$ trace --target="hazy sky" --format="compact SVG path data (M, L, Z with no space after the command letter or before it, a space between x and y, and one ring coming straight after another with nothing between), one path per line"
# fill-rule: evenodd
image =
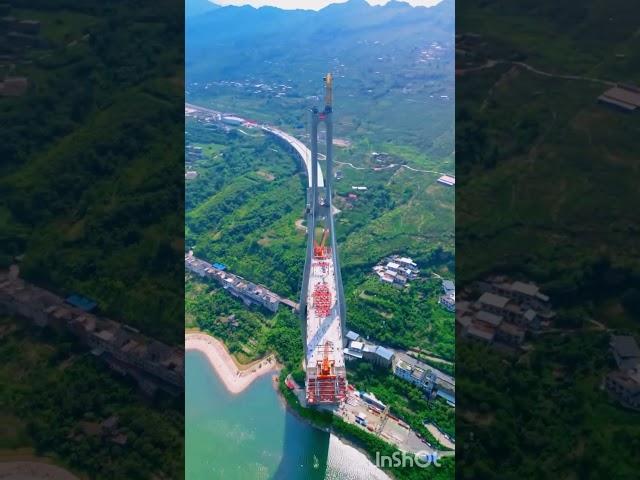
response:
M332 3L340 3L347 0L260 0L216 0L213 2L222 5L244 5L248 4L257 7L268 5L286 9L312 9L317 10L326 6ZM414 6L433 6L442 0L403 0ZM373 5L379 5L387 3L388 0L366 0Z

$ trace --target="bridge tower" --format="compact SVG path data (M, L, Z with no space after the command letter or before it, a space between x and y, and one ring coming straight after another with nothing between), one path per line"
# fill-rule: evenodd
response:
M312 108L310 112L311 156L311 184L307 193L306 223L307 227L307 248L299 310L302 319L304 343L306 347L305 361L307 372L307 403L312 404L324 403L335 404L343 400L346 393L346 372L344 366L345 327L346 309L336 238L332 204L333 188L333 79L330 72L324 79L325 95L324 109ZM318 132L321 122L326 126L326 167L323 187L318 186ZM328 246L323 246L328 236ZM326 370L331 364L331 374Z

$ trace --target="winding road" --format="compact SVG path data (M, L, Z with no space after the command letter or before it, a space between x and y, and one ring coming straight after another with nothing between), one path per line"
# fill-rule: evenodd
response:
M454 176L453 174L449 173L427 170L418 169L407 165L401 164L390 164L386 166L382 167L358 167L349 162L341 162L334 159L334 163L348 166L353 169L358 170L366 170L370 169L376 171L388 169L396 167L403 168L416 172L427 173L441 175L449 175Z
M519 66L531 72L545 77L569 80L574 80L591 82L609 86L616 86L618 83L608 80L578 75L557 74L541 70L526 63L522 62L503 60L487 60L485 63L479 66L456 70L458 74L466 74L491 68L499 64L509 64Z

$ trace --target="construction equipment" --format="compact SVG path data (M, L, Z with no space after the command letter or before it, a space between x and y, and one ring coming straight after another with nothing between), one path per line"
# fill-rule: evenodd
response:
M325 86L325 111L331 111L332 107L332 74L328 73L324 78Z
M314 249L314 257L319 258L327 258L330 253L330 248L325 246L326 241L328 237L329 231L328 229L324 229L322 238L320 243L315 242Z
M329 355L332 349L331 344L328 340L324 346L324 352L322 361L320 367L320 373L317 378L328 378L333 376L333 370L334 360L329 360Z
M378 435L380 435L384 428L388 419L389 411L389 406L387 405L384 410L381 417L380 422L375 432Z
M314 289L312 293L313 299L313 306L315 310L316 316L319 318L325 318L329 316L331 311L331 305L332 299L331 292L328 287L326 283L322 282L315 285Z

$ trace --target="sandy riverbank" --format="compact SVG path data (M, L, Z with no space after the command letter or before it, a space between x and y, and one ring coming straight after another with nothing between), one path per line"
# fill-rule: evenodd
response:
M61 467L52 464L33 461L9 461L11 462L0 463L0 478L8 480L79 480L78 477Z
M202 333L185 333L185 349L191 349L200 351L205 355L229 392L233 394L238 394L247 388L254 380L267 373L278 369L278 365L275 359L272 355L261 360L245 366L240 366L236 364L224 345L221 341L209 335Z

